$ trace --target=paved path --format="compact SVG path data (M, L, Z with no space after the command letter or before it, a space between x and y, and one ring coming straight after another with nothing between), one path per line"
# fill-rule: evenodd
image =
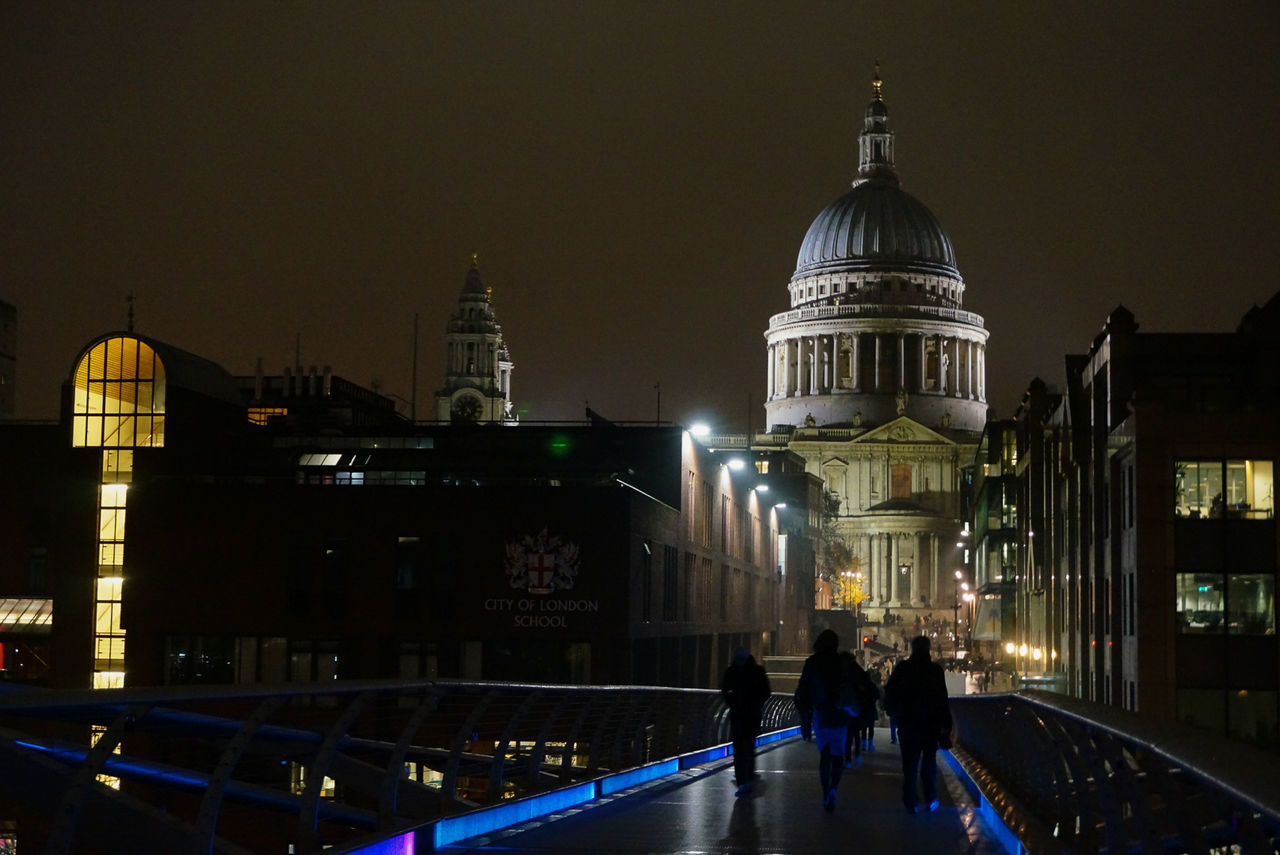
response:
M901 803L901 774L898 747L888 744L887 729L877 730L877 750L863 755L863 766L845 770L835 813L823 812L817 773L817 751L813 745L794 738L761 750L756 760L761 780L750 797L734 798L732 760L691 769L572 810L448 846L447 851L478 853L669 853L683 855L815 855L819 853L865 853L869 855L1006 855L960 781L939 755L941 806L939 812L908 815Z

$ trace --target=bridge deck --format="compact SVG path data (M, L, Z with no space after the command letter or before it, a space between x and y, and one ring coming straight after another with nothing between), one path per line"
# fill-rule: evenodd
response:
M876 751L864 753L862 766L845 770L835 813L824 813L818 779L816 747L795 738L760 749L756 763L761 779L751 796L734 798L732 759L690 769L587 805L444 847L447 851L482 853L499 851L513 855L555 852L632 853L696 853L804 855L845 851L942 855L949 853L1005 855L1005 851L961 781L939 753L941 810L908 815L902 805L900 759L897 746L889 744L887 729L877 730Z

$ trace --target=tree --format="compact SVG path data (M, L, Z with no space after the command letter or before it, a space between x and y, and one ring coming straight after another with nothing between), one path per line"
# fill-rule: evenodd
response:
M818 577L831 585L834 603L839 607L855 610L868 596L865 587L866 580L861 562L855 555L840 531L839 523L840 497L832 491L825 491L820 530L815 541Z

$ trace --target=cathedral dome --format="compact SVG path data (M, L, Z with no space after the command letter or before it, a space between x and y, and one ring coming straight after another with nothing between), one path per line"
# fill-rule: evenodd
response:
M847 271L889 270L959 276L952 243L939 221L926 206L888 179L861 180L848 192L827 206L812 222L801 246L793 279L820 273Z

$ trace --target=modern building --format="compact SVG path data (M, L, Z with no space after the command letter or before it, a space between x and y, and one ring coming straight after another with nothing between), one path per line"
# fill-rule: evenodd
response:
M882 624L881 642L927 631L953 651L964 563L962 496L963 472L973 459L987 417L985 352L988 336L981 317L963 308L966 287L948 233L925 205L901 188L895 169L894 138L877 71L858 142L858 170L851 189L819 212L802 240L794 273L787 287L790 309L771 318L767 330L766 433L752 438L753 449L786 448L802 457L809 472L823 479L829 500L828 534L844 546L833 553L852 557L843 563L828 561L818 571L830 582L847 573L856 579L864 619Z
M1006 635L1015 636L1014 584L1019 559L1018 512L1022 505L1018 489L1018 469L1017 422L1012 419L991 419L983 432L969 477L971 519L969 523L971 546L967 571L973 580L971 598L965 602L968 637L966 641L976 659L981 659L984 668L996 668L996 663L1009 658L1002 653Z
M1251 309L1230 333L1141 333L1133 315L1121 306L1112 312L1086 354L1067 356L1064 391L1054 395L1035 383L1018 420L1018 466L1022 504L1017 521L1019 558L1013 565L1016 613L1006 645L1017 654L1018 674L1047 678L1069 694L1190 724L1274 749L1280 746L1280 645L1276 633L1275 591L1279 549L1275 517L1274 468L1280 453L1280 292L1264 306Z
M397 414L392 401L323 370L236 378L209 360L144 336L128 332L106 334L83 347L65 384L60 422L0 428L0 485L6 508L0 552L0 610L20 599L41 601L44 624L26 628L45 667L10 676L66 687L413 677L712 686L738 644L762 653L806 648L813 570L806 505L822 495L816 481L784 448L770 454L718 456L676 426L614 424L598 417L583 425L512 425L505 419L413 424ZM26 663L25 652L8 651L8 663Z

